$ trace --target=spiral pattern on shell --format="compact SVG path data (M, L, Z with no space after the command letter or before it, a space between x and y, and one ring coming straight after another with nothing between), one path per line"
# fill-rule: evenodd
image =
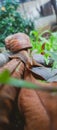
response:
M31 48L32 47L30 43L30 39L29 39L28 35L27 35L23 33L17 33L12 35L11 35L7 37L6 38L5 40L6 48L13 52L15 52L25 49Z

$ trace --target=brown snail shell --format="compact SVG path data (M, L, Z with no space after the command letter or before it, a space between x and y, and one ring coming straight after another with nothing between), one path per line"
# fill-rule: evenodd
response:
M13 52L15 52L25 49L31 48L33 46L31 46L29 37L25 34L23 33L17 33L12 35L11 35L7 37L6 38L5 40L6 48Z

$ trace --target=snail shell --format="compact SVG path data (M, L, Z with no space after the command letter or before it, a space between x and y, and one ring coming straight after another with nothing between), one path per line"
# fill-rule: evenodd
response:
M13 52L15 52L25 49L31 48L32 46L31 47L29 36L23 33L18 33L11 35L7 37L6 38L5 40L6 48Z

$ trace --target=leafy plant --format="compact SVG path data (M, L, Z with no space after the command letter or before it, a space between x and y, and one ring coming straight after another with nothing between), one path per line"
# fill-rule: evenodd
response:
M43 54L44 54L44 57L47 64L49 63L49 57L51 57L54 61L53 67L57 68L57 32L54 32L46 31L40 34L39 33L39 32L34 30L34 32L33 30L30 34L31 41L33 48L32 46L32 51L35 50L36 50L36 53L40 54L38 53ZM42 36L46 33L50 33L49 34L48 38L44 36L44 37Z
M18 9L19 5L16 1L16 0L13 1L13 0L8 1L10 0L5 0L0 8L0 45L1 47L4 43L5 37L11 34L13 34L19 32L24 32L28 34L30 33L30 32L34 27L34 26L33 22L29 19L24 19L21 14L18 10L17 7Z

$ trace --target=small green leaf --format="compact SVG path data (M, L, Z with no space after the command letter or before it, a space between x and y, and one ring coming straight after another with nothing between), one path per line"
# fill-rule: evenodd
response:
M13 87L22 88L35 89L37 89L42 91L55 92L57 91L57 87L50 87L52 86L46 87L42 87L30 82L28 82L24 80L19 80L15 78L10 77L10 72L9 74L8 70L6 70L0 74L0 83L3 84L7 84Z
M13 87L22 88L35 89L39 89L37 90L44 91L53 92L57 92L57 87L50 87L52 86L46 87L42 87L30 82L28 82L24 80L19 80L15 78L12 78L10 77L7 82L7 84L8 84Z
M10 74L8 70L4 70L1 74L0 72L0 83L6 83L10 76Z

